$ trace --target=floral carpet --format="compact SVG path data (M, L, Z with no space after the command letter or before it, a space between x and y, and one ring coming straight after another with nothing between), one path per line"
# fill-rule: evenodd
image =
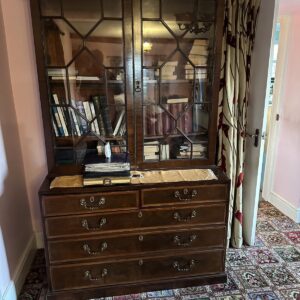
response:
M248 247L246 246L241 249L229 249L227 255L227 266L228 282L225 284L214 285L172 290L168 290L131 295L106 298L106 300L156 300L160 299L165 300L204 300L208 299L219 300L239 300L243 299L256 300L278 300L282 299L295 300L300 300L300 226L282 214L274 207L267 202L261 201L258 215L257 232L257 239L254 247ZM46 277L44 255L43 250L38 250L30 271L25 281L23 288L19 297L20 300L30 299L35 300L40 300L44 299L46 283Z

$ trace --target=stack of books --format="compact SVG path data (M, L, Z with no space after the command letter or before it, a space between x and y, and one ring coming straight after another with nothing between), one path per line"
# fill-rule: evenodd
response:
M206 39L196 39L198 40L194 40L194 42L190 52L189 57L190 60L195 66L200 67L207 67L208 61L208 40ZM188 63L188 64L185 65L185 75L186 79L190 80L194 79L194 69L192 65ZM198 69L196 73L196 78L199 79L206 79L207 75L207 71L204 69Z
M177 78L176 72L176 68L178 64L178 61L169 61L171 62L167 62L161 69L161 80L176 80ZM155 75L158 77L159 75L159 71L156 71ZM159 65L160 65L164 62L159 61Z
M205 158L207 154L207 147L201 144L193 144L193 149L191 153L191 144L184 144L180 146L179 155L177 155L177 158L180 159L191 159L189 158L198 159Z
M97 185L104 185L125 184L129 184L131 180L130 173L130 164L128 160L128 154L124 153L116 155L113 155L109 161L95 153L93 153L88 155L85 159L84 165L83 184L84 186Z
M157 141L151 141L153 142L148 142L144 143L144 160L159 160L159 142Z

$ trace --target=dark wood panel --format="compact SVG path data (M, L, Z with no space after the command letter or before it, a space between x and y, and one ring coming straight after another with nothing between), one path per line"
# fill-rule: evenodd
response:
M226 213L226 204L221 204L209 205L205 205L194 207L190 207L162 209L146 209L142 211L135 210L137 211L114 213L116 214L108 213L67 217L52 217L46 219L46 233L49 238L80 235L89 235L97 233L118 231L137 230L156 227L185 226L198 224L199 225L220 224L225 225Z
M109 193L105 192L103 193L81 194L53 196L43 197L43 212L45 216L66 215L70 214L89 213L93 213L98 211L115 210L131 209L138 208L138 191L130 191L126 192L113 192Z
M148 189L144 189L141 191L142 201L142 206L157 206L166 205L196 203L200 203L205 201L218 200L224 201L227 199L226 194L226 185L212 185L210 186L180 186L169 188L164 188L156 189L158 188Z
M168 250L186 250L196 248L225 247L226 233L224 226L216 226L214 227L199 229L200 228L183 229L179 229L175 231L153 232L145 232L138 234L130 235L102 237L72 240L68 241L53 241L49 242L48 247L50 262L54 263L78 260L91 260L108 258L116 256L135 256L147 252L156 252Z
M104 286L119 283L117 284L125 283L151 281L154 275L156 279L163 278L175 278L196 275L209 275L224 272L223 260L224 254L224 250L212 250L214 251L197 252L179 256L161 257L148 258L140 257L135 259L123 261L101 263L55 266L51 267L52 287L54 291L75 288L80 288L100 286Z

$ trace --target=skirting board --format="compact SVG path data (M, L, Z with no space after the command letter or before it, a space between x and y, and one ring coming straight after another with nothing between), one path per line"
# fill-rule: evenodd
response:
M36 245L35 236L33 235L29 240L23 253L19 260L18 266L17 267L8 286L5 291L1 299L2 300L15 300L17 299L17 295L19 294L21 290L27 274L29 270L34 257L34 250L36 249Z
M300 223L300 208L296 208L285 199L276 193L272 192L271 191L269 202L272 204L284 214L290 218L297 223Z

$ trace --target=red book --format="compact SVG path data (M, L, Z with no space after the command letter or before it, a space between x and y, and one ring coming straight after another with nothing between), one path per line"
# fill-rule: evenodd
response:
M156 134L156 119L155 110L156 106L154 105L149 105L148 107L147 105L146 122L147 128L147 132L148 136L155 136Z
M178 108L177 107L178 112L178 116L180 116L177 122L177 127L183 131L184 131L184 115L183 113L184 109L184 105L183 103L180 103L176 104Z
M170 134L172 120L170 115L165 111L163 113L163 134L166 135ZM167 105L169 104L165 105L166 110L170 111L169 110L169 105Z
M184 119L184 133L191 133L192 131L192 108L189 108L185 113L183 117Z
M155 127L156 131L156 135L158 136L162 136L163 134L163 110L159 107L157 105L156 110L156 115L155 113L156 121L156 129Z

